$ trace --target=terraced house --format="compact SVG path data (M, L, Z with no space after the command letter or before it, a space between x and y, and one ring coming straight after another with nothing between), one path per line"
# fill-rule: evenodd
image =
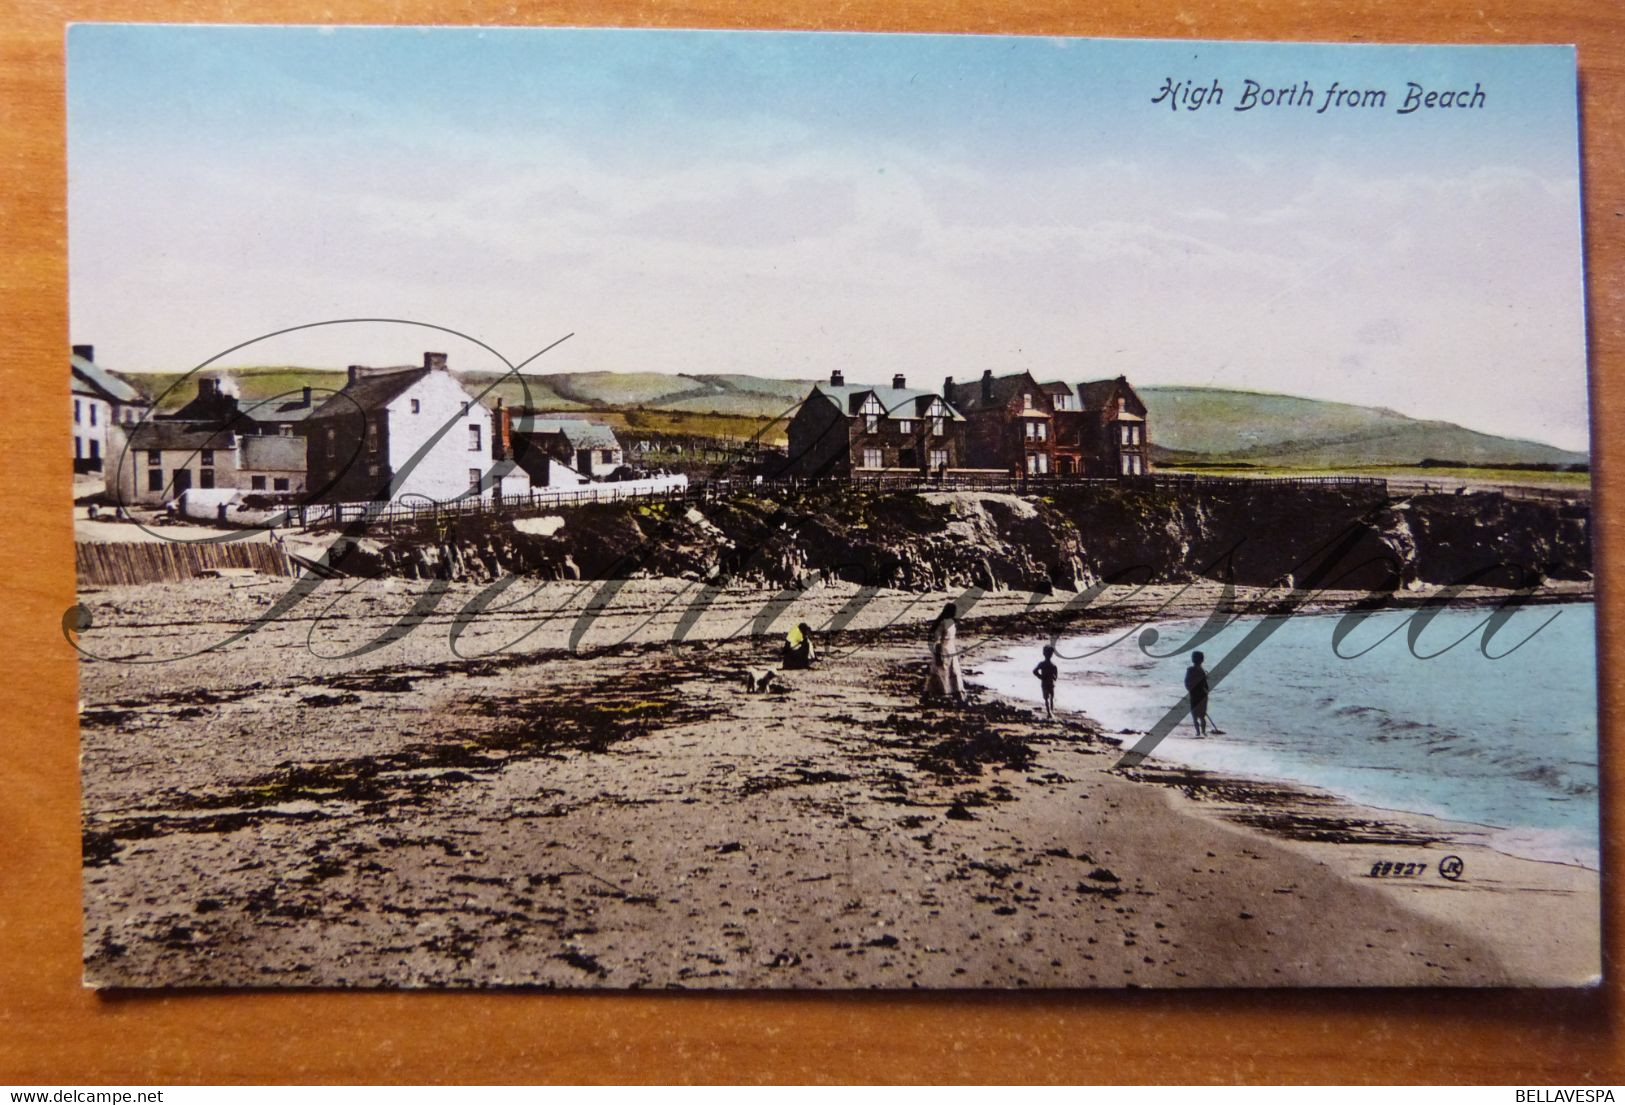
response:
M834 370L828 383L814 385L788 426L789 451L785 474L800 477L875 475L892 474L914 476L938 475L965 467L965 418L941 394L927 389L909 388L904 374L894 375L890 387L846 383L842 370Z

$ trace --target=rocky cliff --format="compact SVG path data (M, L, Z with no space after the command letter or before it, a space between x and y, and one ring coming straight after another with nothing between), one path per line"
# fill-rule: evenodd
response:
M681 577L782 588L830 578L913 591L961 589L1073 590L1100 580L1167 581L1203 576L1249 585L1282 584L1390 590L1418 582L1517 586L1534 576L1584 580L1592 572L1588 507L1583 503L1521 501L1494 494L1421 496L1392 501L1367 489L1237 483L1197 490L1078 485L1029 496L971 491L889 492L833 487L776 495L744 495L708 503L589 504L569 509L553 524L519 530L489 519L469 519L449 538L465 548L458 560L471 566L574 578ZM399 548L387 551L379 567L409 563Z

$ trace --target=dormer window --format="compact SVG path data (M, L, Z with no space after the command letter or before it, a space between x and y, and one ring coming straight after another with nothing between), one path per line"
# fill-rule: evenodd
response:
M1029 393L1023 393L1022 397L1023 403L1023 409L1029 411L1033 409L1033 396Z
M860 412L864 419L865 432L871 434L877 433L879 429L879 421L882 414L882 408L877 398L870 394L861 405Z

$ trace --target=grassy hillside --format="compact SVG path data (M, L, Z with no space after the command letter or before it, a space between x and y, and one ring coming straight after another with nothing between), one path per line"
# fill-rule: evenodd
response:
M1261 393L1210 388L1146 386L1138 390L1150 409L1150 429L1159 464L1239 463L1257 467L1325 470L1374 465L1413 465L1432 457L1474 465L1585 463L1586 455L1542 444L1485 434L1445 422L1413 419L1387 409ZM509 405L591 415L628 429L748 439L772 419L780 419L763 436L772 443L784 442L783 420L811 387L812 381L771 379L739 374L579 373L525 375L524 382L487 372L462 373L463 382L492 401L499 396ZM253 400L296 391L307 383L323 390L343 387L345 373L280 365L229 369L245 399ZM127 377L154 396L180 379L179 374L146 374ZM196 388L189 382L162 404L171 409L191 398Z
M1363 465L1415 464L1427 458L1441 458L1474 464L1585 463L1586 455L1538 443L1485 434L1445 422L1413 419L1386 409L1269 394L1209 388L1148 387L1137 389L1151 413L1151 439L1170 453L1169 460L1218 459L1275 467L1324 468Z

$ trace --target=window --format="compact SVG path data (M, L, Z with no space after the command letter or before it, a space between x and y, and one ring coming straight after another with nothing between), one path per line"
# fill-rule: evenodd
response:
M263 491L267 489L267 477L260 475L251 476L251 489L257 491Z
M75 424L81 424L81 400L74 398L73 405L73 420Z
M944 470L948 465L948 451L944 449L934 449L929 451L929 461L930 469L935 472Z
M96 426L98 422L98 418L97 407L95 403L91 403L88 410L89 418L89 425Z
M479 451L481 448L481 427L477 424L469 424L468 429L469 451Z
M377 453L379 448L379 438L378 427L376 423L368 422L366 429L366 444L368 453Z
M161 469L154 469L148 471L148 478L147 487L149 492L162 492L163 488L163 479Z
M74 451L75 459L82 459L83 449L83 440L76 435L74 438Z
M214 463L214 451L211 449L204 449L200 451L200 461L202 466L207 467L212 467Z
M100 459L99 442L92 438L89 442L89 459L95 461Z
M931 420L931 432L932 436L940 437L944 435L945 431L945 419L941 417L936 417Z
M882 450L875 448L863 449L861 467L868 469L878 469L883 467L883 455Z
M478 491L480 487L481 481L482 470L478 468L471 468L468 470L469 478L469 484L470 490Z
M899 432L904 435L912 435L914 431L914 422L910 419L905 418L898 420L897 425Z
M1036 439L1040 441L1045 441L1048 437L1048 424L1041 421L1035 423L1036 429Z
M421 401L415 398L410 400L410 413L417 414L421 412Z
M290 482L289 478L275 478L273 482L274 491L285 492L290 489Z
M614 462L613 450L605 449L600 451L600 458L602 463L608 465Z
M871 394L865 400L861 408L861 412L864 418L865 433L872 434L877 433L879 429L879 421L881 414L881 407L878 400Z
M148 466L157 467L161 465L161 450L148 450Z
M1029 393L1023 393L1022 397L1024 410L1033 410L1033 396Z
M1036 475L1049 474L1049 458L1047 454L1039 453L1034 453L1027 456L1027 470L1029 474Z
M294 432L291 424L285 424L279 427L279 431L280 436L289 437L293 436Z
M200 489L213 489L215 486L215 471L211 468L203 468L200 472Z

